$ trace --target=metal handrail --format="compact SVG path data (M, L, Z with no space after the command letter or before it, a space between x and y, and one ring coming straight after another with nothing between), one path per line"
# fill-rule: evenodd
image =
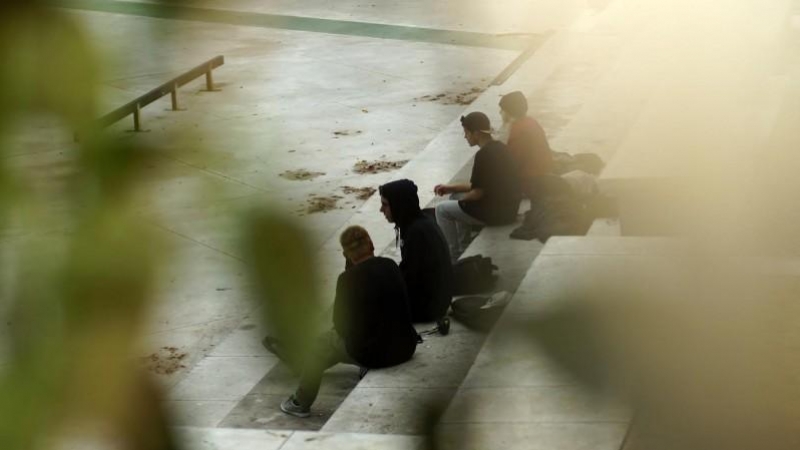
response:
M203 75L206 75L206 86L208 91L214 91L214 84L212 74L212 70L224 64L224 57L221 55L215 57L180 75L168 81L122 106L100 117L97 122L100 127L106 127L132 114L134 118L134 131L141 131L141 126L140 113L142 108L168 94L171 94L172 106L172 110L179 110L178 106L177 89Z

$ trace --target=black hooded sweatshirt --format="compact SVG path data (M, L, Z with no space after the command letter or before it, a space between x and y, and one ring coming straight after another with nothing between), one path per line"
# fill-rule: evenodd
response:
M427 322L437 320L445 316L451 303L453 288L453 275L448 246L439 226L421 211L416 186L412 181L405 179L388 183L379 187L380 194L388 201L401 249L402 260L400 266L409 296L412 322Z
M381 257L372 257L362 262L352 266L340 275L337 281L336 296L334 303L334 327L339 335L344 339L348 354L363 366L371 368L389 367L409 360L415 351L418 336L411 323L405 286L399 269L393 260Z

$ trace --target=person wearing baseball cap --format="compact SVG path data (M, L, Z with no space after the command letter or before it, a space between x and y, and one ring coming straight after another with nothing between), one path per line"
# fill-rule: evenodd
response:
M507 148L503 143L492 138L492 130L489 118L483 112L473 112L461 117L461 122L468 145L480 147L475 156L470 182L464 183L439 184L433 189L436 195L456 194L453 200L443 201L436 206L436 220L443 232L450 248L451 259L454 263L463 251L462 245L471 226L478 225L505 225L513 222L516 218L520 200L519 179L513 158Z

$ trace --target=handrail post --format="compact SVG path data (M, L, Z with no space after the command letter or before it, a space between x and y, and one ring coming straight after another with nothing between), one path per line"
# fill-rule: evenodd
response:
M173 110L181 110L178 98L178 88L204 75L206 76L206 86L208 91L216 91L212 71L224 63L224 59L221 55L202 63L188 71L170 80L116 109L95 120L100 127L106 127L130 115L134 115L134 131L142 131L141 116L141 110L146 106L170 93L171 97Z
M214 85L213 81L212 72L213 69L210 63L207 68L206 76L206 80L207 90L209 91L213 91L214 89Z
M133 112L134 126L134 130L138 132L139 131L141 131L140 114L141 108L139 103L137 103Z
M177 83L173 83L171 93L172 110L175 111L179 110L178 100L177 95L177 90L178 88Z

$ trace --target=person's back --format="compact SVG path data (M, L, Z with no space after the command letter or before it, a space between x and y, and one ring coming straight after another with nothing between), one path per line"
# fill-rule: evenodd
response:
M533 118L527 116L514 121L509 134L508 147L515 161L518 165L522 179L526 180L548 174L552 171L553 163L552 153L544 131L540 124Z
M374 256L374 244L366 230L358 226L349 226L340 236L343 254L348 261L348 268L338 277L334 305L333 328L321 334L316 340L303 364L298 389L279 406L283 412L299 417L307 417L311 415L310 409L318 394L323 372L328 368L341 362L368 368L381 368L403 363L412 357L418 341L418 335L411 324L408 309L407 296L401 273L394 261Z
M381 201L389 203L381 208L389 221L395 224L399 234L399 242L402 260L400 266L409 296L411 315L413 322L426 322L439 320L445 316L452 298L453 280L449 249L444 236L436 223L420 211L416 185L411 180L398 180L380 186Z
M502 96L499 105L504 123L511 123L507 144L519 173L522 191L524 195L530 197L537 178L551 173L554 165L553 156L544 130L538 122L531 117L527 116L528 106L527 101L523 93L518 90Z
M504 225L513 222L516 218L520 200L518 169L507 147L501 141L491 140L479 149L476 155L471 180L472 185L483 190L483 195L479 200L467 203L463 201L461 205L465 212L489 225Z
M401 272L396 263L388 258L372 257L356 265L352 266L339 276L334 311L334 328L344 340L348 353L363 366L373 368L392 366L408 360L414 352L417 342L417 335L411 323L407 294Z

